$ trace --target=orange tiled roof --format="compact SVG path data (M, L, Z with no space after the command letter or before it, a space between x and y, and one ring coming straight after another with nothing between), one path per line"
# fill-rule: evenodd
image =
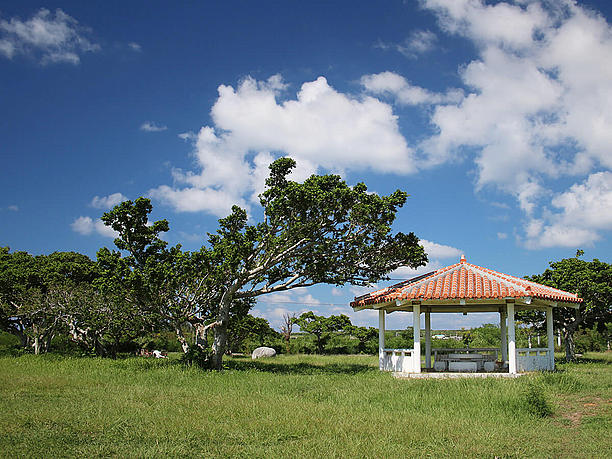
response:
M455 264L407 281L358 297L351 303L352 307L362 306L390 302L397 300L433 300L522 298L529 297L564 302L579 303L583 300L574 294L468 263L463 255L460 262Z

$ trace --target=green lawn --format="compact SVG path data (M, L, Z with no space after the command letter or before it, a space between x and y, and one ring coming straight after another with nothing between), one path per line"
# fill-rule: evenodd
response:
M376 370L377 358L366 356L282 356L263 362L242 358L228 359L226 372L214 373L183 367L178 361L137 358L118 360L45 356L0 357L0 455L13 457L104 456L270 457L459 457L609 457L612 446L612 354L586 354L582 362L569 365L558 363L559 372L527 376L513 380L484 379L444 380L397 380ZM550 409L551 416L539 417Z

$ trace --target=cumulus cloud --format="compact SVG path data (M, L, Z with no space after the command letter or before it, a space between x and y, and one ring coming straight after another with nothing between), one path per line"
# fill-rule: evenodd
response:
M167 130L167 126L158 124L154 122L148 121L146 121L140 125L140 130L147 132L159 132Z
M77 20L58 9L53 13L43 7L28 20L22 20L16 17L0 20L0 54L9 59L19 55L26 55L35 57L41 64L64 63L79 64L82 53L99 51L100 46L89 39L90 29L80 26Z
M82 235L90 235L95 233L104 237L115 238L118 236L118 233L108 226L107 226L100 220L94 220L90 217L86 216L80 216L71 223L71 227L73 231L78 233Z
M569 247L577 247L590 244L600 238L600 230L612 230L612 173L607 171L592 174L582 183L573 185L565 192L556 195L552 200L552 205L558 212L547 212L542 219L535 219L529 224L526 243L528 247L535 248L560 246Z
M303 83L295 98L282 98L288 87L278 74L265 81L258 81L247 76L236 88L222 84L218 89L219 96L210 113L215 126L203 126L198 133L194 153L199 168L195 171L174 170L175 186L161 186L151 191L152 195L164 201L180 211L203 211L224 216L232 203L247 203L255 201L267 175L269 163L281 154L295 158L299 167L293 174L293 179L301 180L323 168L337 172L370 170L387 173L410 173L415 171L412 151L399 131L397 120L391 106L367 95L354 96L336 91L323 76L314 81Z
M598 194L590 185L592 174L609 170L612 166L609 148L612 141L612 77L612 29L603 17L570 1L551 2L521 1L489 4L479 0L427 0L422 4L437 15L441 28L448 33L464 37L476 45L478 58L460 67L459 74L467 94L456 103L437 103L430 120L436 132L417 148L425 156L419 167L431 167L465 155L466 149L473 154L476 167L476 186L478 190L493 187L514 195L525 216L525 240L531 248L594 242L600 231L609 227L589 217L580 226L568 221L573 211L567 199ZM559 177L587 177L585 185L576 185L565 193L555 188ZM611 214L612 208L599 207ZM397 77L395 93L401 82Z
M463 91L456 89L452 89L443 94L432 92L424 88L417 86L411 84L403 77L393 72L386 71L377 74L365 75L361 78L361 83L365 90L373 94L390 96L396 99L398 104L407 105L441 104L446 103L459 102L463 97Z
M459 258L463 252L461 250L450 246L437 243L422 239L421 238L420 243L424 248L430 259L438 259Z
M110 209L122 202L129 199L121 193L117 192L107 196L95 196L92 200L90 204L92 207L100 209Z

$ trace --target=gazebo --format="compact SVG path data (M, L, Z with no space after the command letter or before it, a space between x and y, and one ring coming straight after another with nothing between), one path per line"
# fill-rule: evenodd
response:
M458 263L356 298L350 303L354 311L369 309L379 310L379 367L381 371L393 371L403 373L421 373L421 338L420 313L425 314L425 362L428 371L474 372L482 371L486 372L501 371L511 374L539 370L554 370L553 308L560 307L578 308L582 300L577 295L468 263L463 255ZM450 313L498 312L500 316L501 349L466 349L439 355L436 349L435 363L432 369L431 326L431 313ZM515 327L515 311L541 310L546 312L547 348L516 348ZM414 349L385 349L385 315L396 311L413 312ZM494 359L480 352L495 351ZM501 354L501 362L496 364L498 350Z

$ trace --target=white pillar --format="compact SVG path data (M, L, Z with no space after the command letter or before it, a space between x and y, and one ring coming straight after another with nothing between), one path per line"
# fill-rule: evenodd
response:
M507 303L508 325L508 347L509 369L509 373L513 374L517 374L517 362L515 334L514 306L514 303Z
M501 359L503 365L507 361L508 357L507 348L508 350L507 341L507 337L506 316L506 312L501 310L500 315L500 321L501 343Z
M561 338L561 330L558 330L557 343L558 347L561 347L562 343Z
M430 311L425 311L425 336L426 344L425 342L426 347L425 351L426 355L426 368L431 370L431 326Z
M413 367L413 373L421 373L420 338L420 305L416 303L413 307L413 326L414 344Z
M384 369L384 355L385 333L385 312L382 308L379 311L379 368L382 372Z
M547 307L546 312L547 336L547 343L549 359L549 368L551 371L554 370L555 365L554 362L554 344L553 321L553 307Z

